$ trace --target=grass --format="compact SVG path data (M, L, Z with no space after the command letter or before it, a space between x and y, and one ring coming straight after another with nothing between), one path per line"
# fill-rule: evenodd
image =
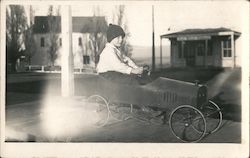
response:
M7 74L6 95L6 101L7 105L22 103L39 100L45 95L60 95L61 91L61 81L60 74L40 73L17 73L13 74ZM152 79L156 79L158 77L165 77L185 81L194 82L199 79L200 83L205 83L211 80L216 76L225 71L227 69L217 68L165 68L167 69L158 70L152 73ZM75 95L82 95L86 96L95 91L93 87L97 86L96 85L96 81L97 77L95 75L81 74L75 74ZM228 103L229 99L223 100L221 99L224 97L218 96L212 99L223 108L225 118L237 121L241 121L240 117L241 107L240 105L233 105L233 102ZM238 91L232 89L231 83L223 83L223 89L224 93L232 97L238 95ZM236 83L240 82L240 76L241 72L237 70L235 71L238 72L233 74L230 81Z
M34 73L22 73L8 74L7 77L7 92L10 91L12 92L43 93L43 87L50 85L54 88L60 86L60 78L61 78L60 74L46 73L36 73L32 72ZM220 68L165 68L167 69L158 70L154 72L150 73L153 80L159 77L165 77L178 80L192 82L196 82L194 81L199 79L200 83L204 83L210 80L214 77L220 73L224 71L224 69ZM95 76L92 75L84 74L75 74L75 80L79 80L77 79L84 80L92 80L90 79Z
M60 74L40 73L16 73L14 74L7 74L7 80L6 89L7 93L6 98L7 104L17 103L39 99L39 97L45 94L60 94L61 89ZM160 71L159 70L152 73L151 78L155 79L158 77L166 77L179 80L191 82L195 82L195 80L199 80L201 84L208 81L218 74L224 71L220 68L167 68ZM95 76L91 75L83 74L76 74L75 77L75 93L78 95L87 95L89 91L91 91L95 85Z

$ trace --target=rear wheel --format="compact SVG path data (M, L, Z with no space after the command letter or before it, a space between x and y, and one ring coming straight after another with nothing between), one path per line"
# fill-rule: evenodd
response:
M204 136L206 133L206 122L203 114L196 108L192 106L188 105L183 105L176 108L171 112L169 122L170 128L173 134L179 139L184 142L197 142L201 140ZM199 128L199 131L197 131L197 128Z
M219 106L212 101L210 99L209 101L202 105L199 109L202 113L204 116L206 120L206 134L210 134L215 132L220 128L222 121L222 114L221 109L218 107ZM203 127L199 127L197 130L201 132L203 131L199 128L203 129ZM202 126L202 125L203 124L199 125Z
M90 96L87 100L89 105L90 104L94 108L93 113L93 117L95 117L94 125L97 127L102 127L106 125L109 119L110 114L109 113L109 109L107 100L103 97L98 95L94 95Z

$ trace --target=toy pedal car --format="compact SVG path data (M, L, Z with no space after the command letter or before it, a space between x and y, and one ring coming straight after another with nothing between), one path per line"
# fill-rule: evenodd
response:
M198 142L206 135L213 133L219 129L222 122L222 112L218 105L207 98L207 87L197 83L193 83L160 77L148 84L144 85L133 86L129 85L114 83L102 77L98 76L95 93L88 97L88 103L92 104L96 106L96 112L99 118L96 123L98 127L105 126L111 117L119 119L116 115L119 115L119 107L124 107L125 104L129 109L129 113L133 116L141 108L149 107L153 111L159 111L162 113L154 117L157 117L164 115L167 119L166 115L169 114L168 121L172 133L179 139L184 142ZM121 119L126 121L126 118Z

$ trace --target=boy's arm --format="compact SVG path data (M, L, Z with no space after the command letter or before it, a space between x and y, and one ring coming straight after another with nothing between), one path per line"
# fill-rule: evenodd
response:
M103 56L103 63L102 67L103 66L109 71L115 71L127 74L130 74L133 68L134 67L131 67L127 65L118 59L118 57L113 53L107 53L107 54Z
M134 68L135 69L140 67L136 65L135 62L128 57L126 56L124 56L125 61L127 62L130 67Z

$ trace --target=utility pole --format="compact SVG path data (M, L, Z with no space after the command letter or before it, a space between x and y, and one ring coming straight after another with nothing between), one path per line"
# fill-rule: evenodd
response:
M61 93L63 97L67 97L75 95L74 94L74 75L73 71L74 71L72 48L72 21L71 10L71 6L62 6L61 13L61 18L62 38L62 53L61 64L62 68L61 73Z
M154 32L154 5L152 5L152 71L156 70L155 69L155 40L153 39L155 39L154 35L155 37Z
M162 64L162 37L160 37L160 67L161 71L163 67Z

